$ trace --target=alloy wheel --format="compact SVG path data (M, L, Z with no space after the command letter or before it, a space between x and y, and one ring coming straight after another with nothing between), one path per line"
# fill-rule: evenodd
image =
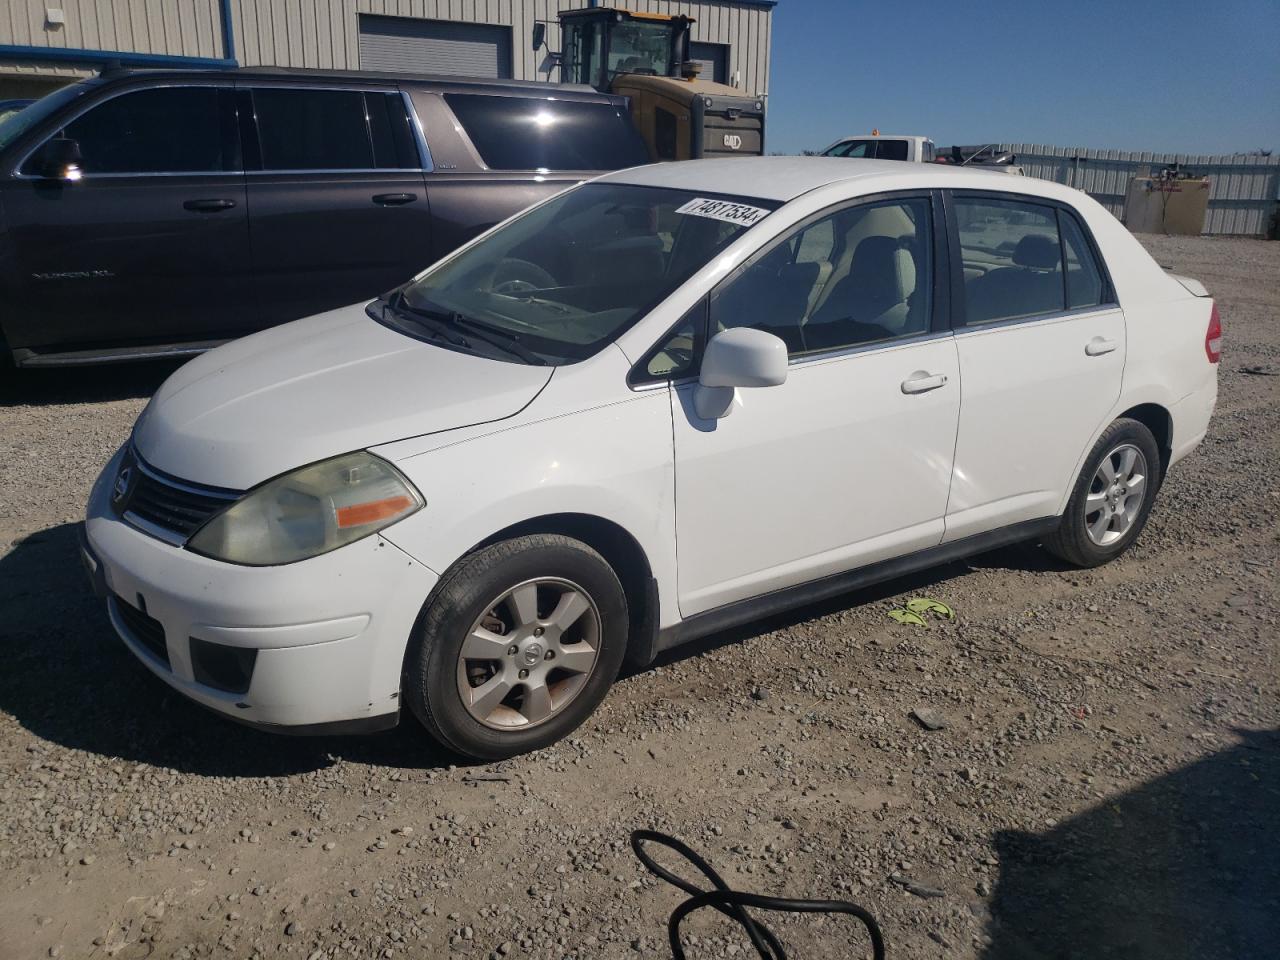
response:
M1093 478L1085 501L1084 522L1089 539L1098 546L1109 546L1126 535L1139 515L1146 495L1148 475L1147 461L1141 450L1133 444L1125 443L1116 447L1103 457Z
M525 729L545 722L569 706L586 684L597 661L602 627L600 613L590 595L578 585L556 577L524 581L495 598L475 621L462 644L457 667L457 685L463 704L474 719L490 728L502 730Z

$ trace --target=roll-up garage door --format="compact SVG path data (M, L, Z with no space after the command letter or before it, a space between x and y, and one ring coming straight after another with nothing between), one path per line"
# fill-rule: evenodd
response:
M361 14L359 18L359 52L361 69L371 70L509 79L512 75L512 49L511 28L504 26L427 20L414 18L377 16Z

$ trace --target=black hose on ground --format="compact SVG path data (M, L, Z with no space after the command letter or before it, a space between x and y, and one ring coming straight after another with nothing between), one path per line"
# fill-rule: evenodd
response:
M656 831L636 830L631 834L631 846L637 857L650 872L689 895L672 913L668 923L668 933L673 960L686 960L679 933L680 923L690 914L705 907L714 909L740 924L762 960L787 960L786 953L776 935L766 926L751 917L745 908L784 912L842 914L857 917L866 927L872 943L874 960L885 960L885 950L883 937L875 918L859 905L843 901L791 899L734 891L703 858L680 840ZM714 889L704 890L659 865L644 848L644 843L654 843L669 848L684 858L710 882Z

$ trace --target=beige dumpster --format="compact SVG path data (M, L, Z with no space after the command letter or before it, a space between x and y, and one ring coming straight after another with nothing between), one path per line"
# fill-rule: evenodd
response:
M1209 195L1210 178L1169 179L1137 176L1130 181L1126 197L1124 222L1131 232L1185 235L1200 235L1203 231Z

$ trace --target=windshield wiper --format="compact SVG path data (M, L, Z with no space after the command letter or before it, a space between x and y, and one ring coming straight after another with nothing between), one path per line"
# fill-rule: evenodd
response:
M384 301L384 309L388 309L401 317L406 318L427 331L438 339L469 351L474 350L468 339L449 327L448 321L452 318L446 313L422 309L408 304L402 292L397 292L388 301Z
M520 344L516 335L503 332L454 311L451 316L451 320L455 325L466 329L474 336L502 349L532 365L545 365L547 360Z
M475 351L471 341L457 330L466 329L473 339L479 340L506 352L531 365L546 365L546 360L518 343L515 337L467 317L456 311L440 307L423 307L409 304L402 291L395 294L384 305L400 316L406 317L447 342L468 350Z

